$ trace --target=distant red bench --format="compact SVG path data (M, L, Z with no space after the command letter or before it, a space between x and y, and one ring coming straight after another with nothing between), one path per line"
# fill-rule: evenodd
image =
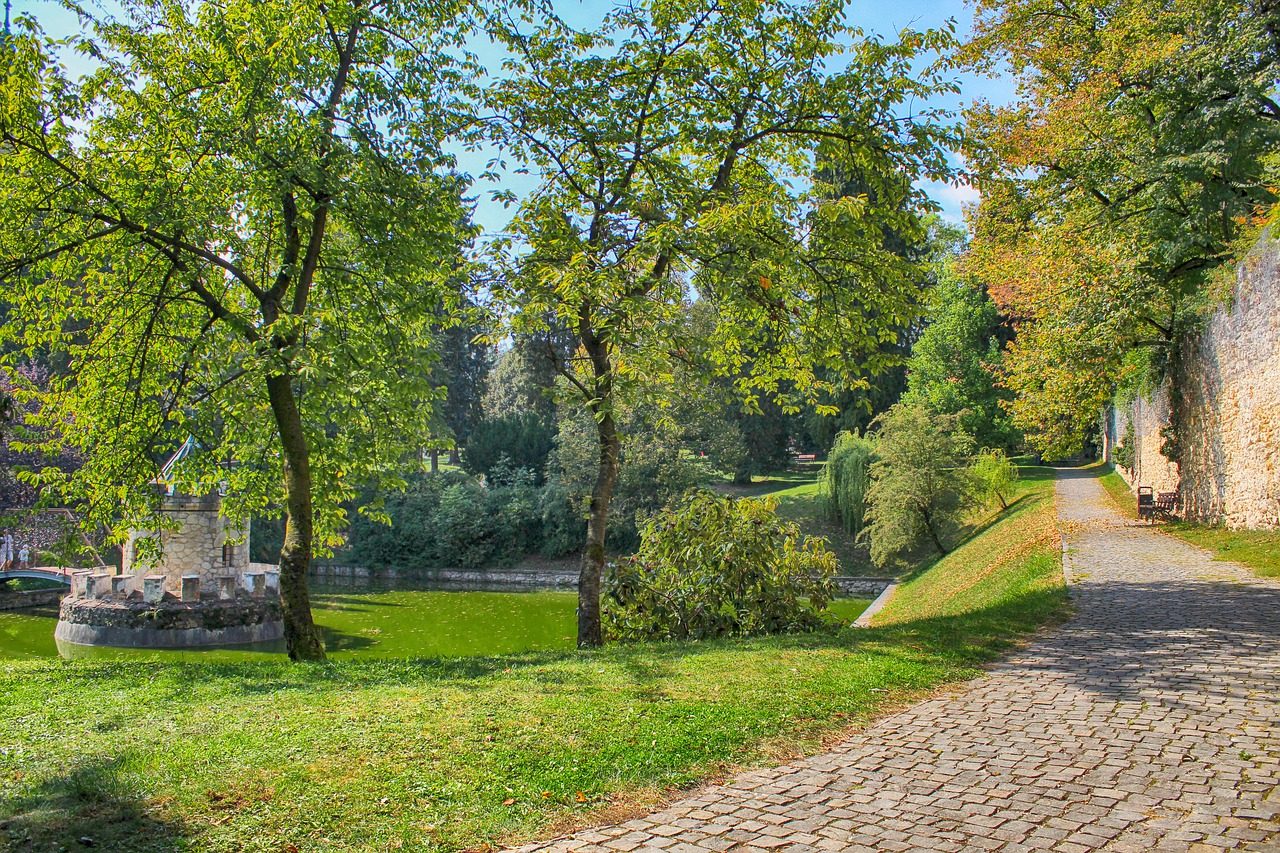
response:
M794 460L798 463L810 463L816 461L816 454L797 454Z
M1157 517L1167 520L1173 518L1178 499L1178 491L1154 493L1153 488L1146 486L1139 486L1137 494L1137 511L1140 518L1153 522Z

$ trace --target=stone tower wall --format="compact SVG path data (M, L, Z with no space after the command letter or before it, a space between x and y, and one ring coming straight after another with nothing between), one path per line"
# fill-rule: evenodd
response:
M123 573L140 578L145 575L162 574L167 575L166 588L175 593L181 589L182 575L197 574L201 577L201 591L216 592L216 579L223 576L242 574L249 566L248 531L232 524L220 512L220 500L214 495L205 498L171 497L165 499L163 510L180 525L179 529L170 531L133 531L123 550ZM137 541L143 538L160 539L161 553L153 560L139 559ZM134 587L142 589L140 579Z

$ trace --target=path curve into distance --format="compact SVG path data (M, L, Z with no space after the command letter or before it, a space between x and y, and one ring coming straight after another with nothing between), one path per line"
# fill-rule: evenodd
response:
M1280 851L1280 586L1120 515L1090 473L1064 469L1057 483L1058 512L1068 543L1065 561L1076 612L1069 622L990 670L963 692L928 700L881 722L825 753L789 765L740 775L732 783L709 787L650 816L521 848L524 853L701 853L927 851L1208 851L1225 850Z

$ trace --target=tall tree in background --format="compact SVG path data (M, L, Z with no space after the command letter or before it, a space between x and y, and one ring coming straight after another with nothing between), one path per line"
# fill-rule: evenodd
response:
M306 577L315 548L325 546L344 523L342 504L363 480L396 485L398 460L426 431L432 393L425 381L432 327L456 300L447 276L456 270L463 210L456 181L440 176L451 164L439 147L457 110L451 100L463 69L453 57L468 10L458 3L245 0L196 4L176 0L124 0L113 17L82 17L84 32L75 44L99 62L99 71L70 80L32 19L20 18L0 91L0 277L10 312L2 331L9 359L39 350L69 354L71 370L44 389L19 386L19 394L38 400L40 426L52 430L51 441L87 451L87 463L70 477L47 471L38 483L81 506L89 522L148 529L163 525L152 488L158 455L193 433L202 449L178 470L178 488L200 494L228 482L227 512L242 518L281 504L288 520L280 561L286 640L293 659L325 657L311 618Z
M1232 259L1234 244L1260 210L1276 200L1263 160L1280 145L1280 107L1274 99L1280 74L1280 5L1273 0L982 0L973 37L958 57L978 70L1012 69L1021 83L1019 100L1004 109L980 104L969 111L966 153L982 193L969 268L988 282L995 297L1031 320L1008 354L1009 383L1018 393L1014 418L1037 446L1057 455L1075 450L1124 375L1131 350L1143 349L1151 366L1172 378L1180 342L1204 314L1207 275Z
M1003 406L1011 394L997 384L1002 358L1000 335L1001 320L996 305L979 286L956 275L952 263L939 268L939 279L930 290L929 321L913 346L908 364L907 389L902 401L907 405L918 405L935 414L956 416L960 428L977 442L978 447L1008 449L1014 447L1020 438Z
M434 365L433 384L447 389L444 398L438 406L439 417L448 433L450 441L450 464L459 464L458 447L464 443L483 416L483 401L487 386L487 379L493 366L492 349L483 339L484 329L472 321L465 321L442 329L437 338L439 361ZM436 469L438 449L432 448L432 469ZM468 314L474 314L475 306L468 301L464 306Z
M578 33L552 19L530 34L513 24L502 31L512 77L489 90L495 133L512 155L538 170L542 185L522 204L511 240L494 246L508 270L494 290L510 327L520 333L560 325L575 335L575 347L558 368L596 424L598 460L579 586L578 644L591 647L602 642L599 600L610 499L617 479L621 440L614 412L620 401L658 397L673 381L675 364L704 364L735 381L735 393L746 400L771 394L789 409L831 387L814 373L821 366L858 375L881 341L918 314L916 272L909 262L881 246L884 227L911 237L923 231L917 215L929 202L909 185L919 175L943 176L947 170L933 114L901 110L906 101L924 102L948 83L910 70L917 53L949 47L950 34L905 32L891 45L846 27L844 2L756 0L732 4L649 0L616 9L593 33ZM814 151L825 160L858 168L877 196L841 197L826 185L806 186ZM714 310L711 334L693 336L686 320L692 285ZM808 240L815 220L823 221L833 237L820 252Z

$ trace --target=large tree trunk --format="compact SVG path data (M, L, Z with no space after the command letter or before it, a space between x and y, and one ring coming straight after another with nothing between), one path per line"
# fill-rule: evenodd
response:
M438 448L431 448L429 452L430 468L430 472L434 474L439 472L439 460L440 452Z
M280 591L283 609L284 632L289 656L294 660L324 660L325 651L312 617L307 581L312 556L313 534L312 484L309 466L309 450L293 388L289 376L270 376L267 381L270 402L279 432L283 454L283 476L287 516L284 540L280 555Z
M600 601L601 597L601 580L606 554L606 530L609 505L618 474L620 441L612 413L606 409L597 422L599 453L597 476L592 490L586 546L584 550L579 582L578 625L578 648L598 647L603 641Z

